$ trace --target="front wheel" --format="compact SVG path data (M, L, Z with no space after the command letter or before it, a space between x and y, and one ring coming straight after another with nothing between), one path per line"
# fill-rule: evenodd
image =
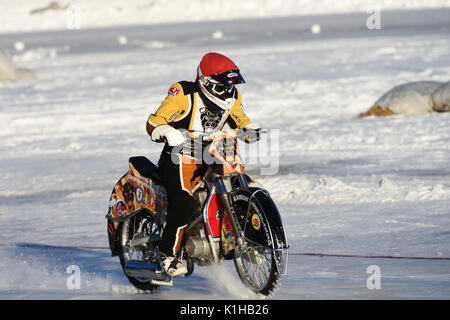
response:
M279 279L279 274L277 270L276 261L273 251L264 248L259 246L247 245L245 249L239 251L236 249L234 261L236 269L240 278L244 284L255 292L265 295L272 293Z
M261 189L251 189L249 190L242 190L232 196L232 201L236 216L242 231L242 244L236 247L234 255L234 262L238 273L244 284L255 292L265 295L271 294L276 287L281 273L285 270L284 261L284 255L287 248L287 243L282 223L277 209L275 205L268 195Z

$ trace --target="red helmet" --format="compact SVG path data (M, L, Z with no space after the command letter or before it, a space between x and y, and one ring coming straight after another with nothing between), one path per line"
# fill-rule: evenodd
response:
M225 56L218 53L207 53L202 59L197 70L197 79L204 94L211 100L222 107L221 101L225 101L234 96L236 84L245 83L244 79L240 73L239 68L234 63L234 62Z

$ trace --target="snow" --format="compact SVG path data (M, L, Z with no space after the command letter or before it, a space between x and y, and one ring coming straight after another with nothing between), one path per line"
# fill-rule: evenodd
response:
M335 1L329 0L319 0L315 1L303 0L286 0L282 1L262 0L245 1L233 0L224 1L218 0L200 0L192 1L174 0L170 1L156 0L135 0L131 2L122 0L60 0L55 2L59 4L59 9L49 10L42 10L50 7L51 0L17 0L13 1L1 0L0 5L3 12L8 12L2 16L2 22L1 33L42 30L53 30L117 26L182 22L229 20L247 18L257 18L358 12L374 12L374 10L396 10L430 8L450 7L450 3L446 0L384 0L380 1L348 0Z
M176 10L160 24L142 25L141 15L130 20L132 8L123 9L128 18L109 20L109 9L104 19L84 20L81 30L66 30L60 25L43 25L39 29L35 20L18 24L19 11L37 6L26 1L0 2L1 9L11 4L0 39L0 50L16 64L36 71L37 78L0 83L0 168L3 179L0 188L0 299L259 299L241 285L231 262L215 268L197 267L191 277L176 280L174 288L164 288L151 295L139 294L124 276L117 257L111 257L107 249L106 214L110 193L115 183L127 169L129 156L144 155L156 163L162 146L151 142L145 131L145 121L160 103L173 81L194 79L197 64L205 52L214 51L226 54L236 62L248 83L240 86L247 115L269 130L267 139L278 145L279 153L269 159L278 165L276 174L263 174L255 164L249 165L250 173L269 190L281 212L291 246L288 270L274 299L448 299L450 295L450 178L450 113L353 119L392 87L412 81L447 82L450 78L448 1L413 1L381 2L381 29L367 29L366 1L341 1L334 9L327 1L306 3L300 11L263 10L249 14L257 3L249 0L240 12L231 10L229 20L215 9L219 2L211 2L211 12L196 11L198 15L186 14L180 23L166 23L177 18ZM368 290L366 284L370 264L381 268L381 289ZM69 290L67 268L73 265L81 268L81 289ZM383 259L376 256L424 258L430 259ZM106 28L86 29L96 21ZM52 28L58 31L13 32ZM310 32L313 25L320 25L320 32ZM155 8L170 6L156 0ZM126 8L124 2L108 1ZM179 8L181 2L174 1L173 8ZM93 1L92 7L105 4ZM221 16L222 21L208 21ZM286 8L294 3L285 0Z

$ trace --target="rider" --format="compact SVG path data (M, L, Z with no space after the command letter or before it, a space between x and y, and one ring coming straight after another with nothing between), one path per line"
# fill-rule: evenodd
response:
M174 84L169 88L167 96L155 113L149 116L146 126L147 131L153 141L158 142L166 142L158 163L167 191L168 203L166 222L159 247L161 254L161 267L168 274L172 276L180 276L187 273L187 269L182 265L179 255L179 251L184 230L194 210L194 200L192 196L192 187L200 180L202 165L188 159L194 159L180 152L180 148L173 148L182 144L189 138L193 139L199 132L208 133L219 130L226 124L232 129L253 130L259 131L261 126L252 122L243 112L240 92L235 88L236 84L246 83L239 70L232 60L218 53L207 53L202 59L197 69L197 77L195 82L181 81ZM190 130L187 138L179 129ZM171 161L176 157L181 161ZM171 154L173 149L175 156Z

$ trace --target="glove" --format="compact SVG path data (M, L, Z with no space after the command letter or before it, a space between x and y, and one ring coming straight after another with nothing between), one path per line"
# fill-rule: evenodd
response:
M244 128L248 130L248 129L253 130L260 130L261 128L260 124L251 122L252 123L247 124Z
M163 141L164 141L170 146L176 146L182 144L185 140L185 136L178 130L168 125L160 125L156 127L155 127L151 135L152 140L156 142Z
M248 143L255 142L260 140L261 128L261 127L259 124L255 123L250 123L244 127L245 136L244 139L246 143Z

